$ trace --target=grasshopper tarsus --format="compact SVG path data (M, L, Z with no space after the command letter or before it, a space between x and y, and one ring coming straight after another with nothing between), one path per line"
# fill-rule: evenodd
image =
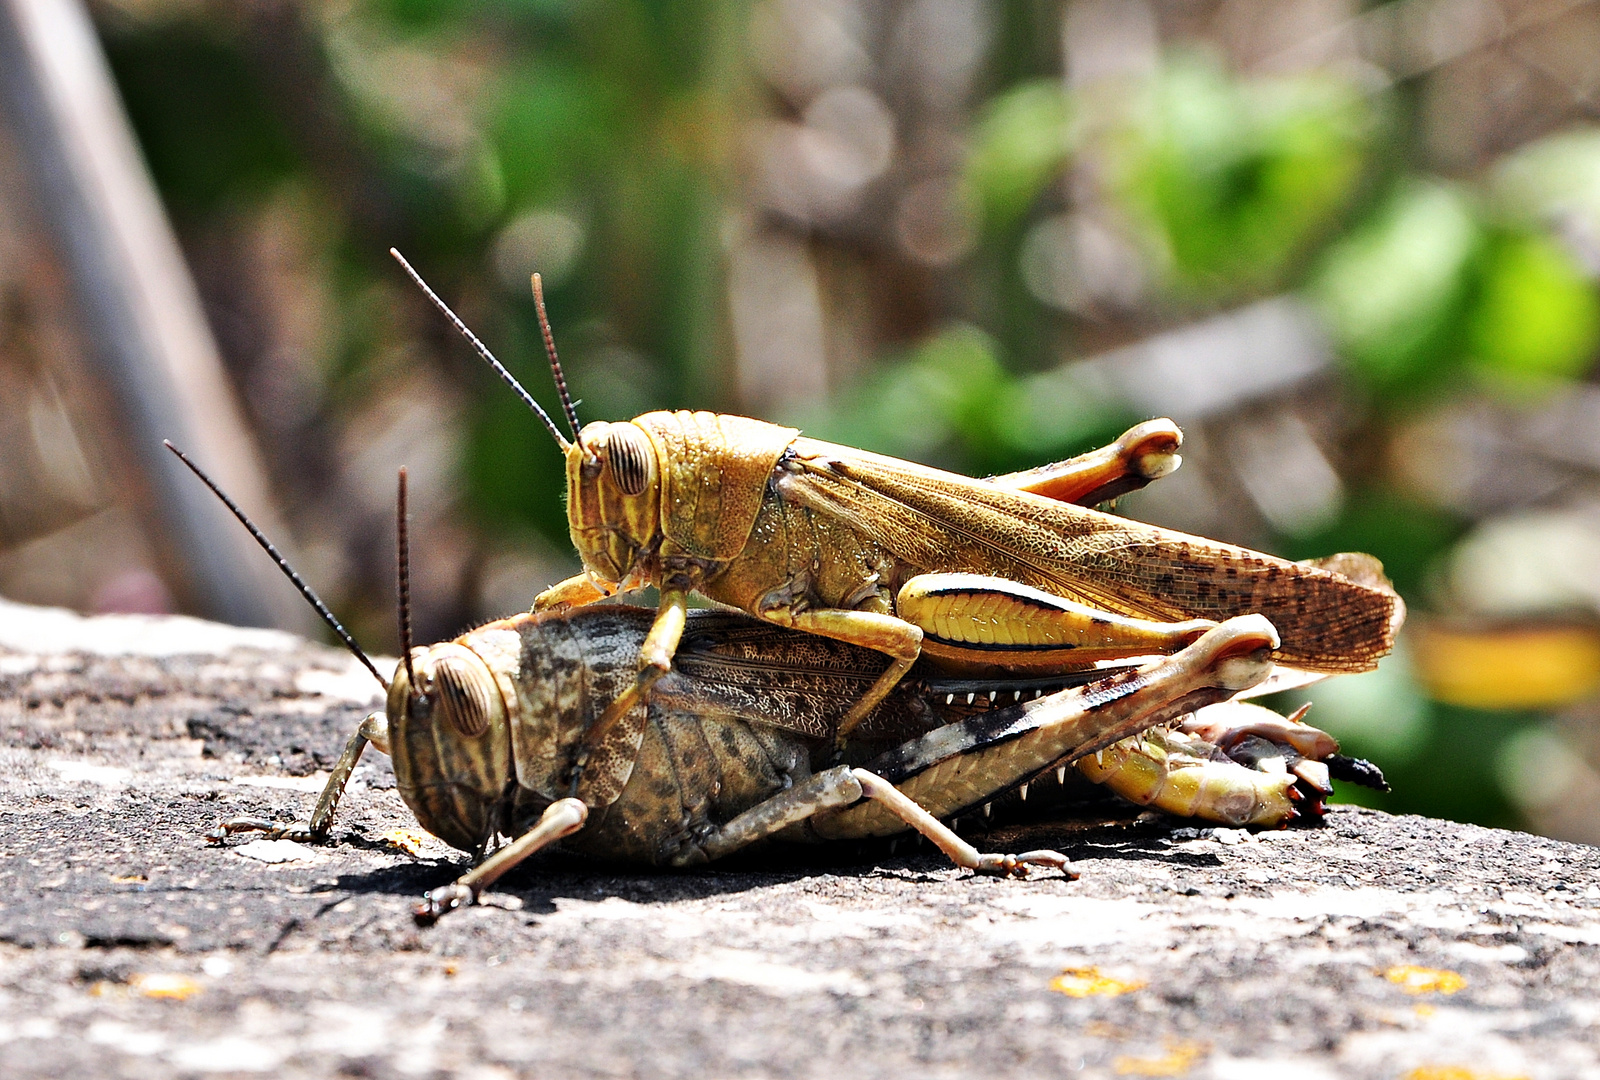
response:
M307 821L298 821L286 824L280 821L256 817L242 816L224 820L203 835L211 844L221 844L236 833L247 832L258 832L266 834L267 839L289 839L300 841L319 839Z
M413 908L412 917L418 927L430 927L444 915L459 908L476 904L477 894L470 888L456 882L430 891Z
M281 827L279 822L270 819L251 817L234 817L221 822L204 835L207 840L214 843L220 843L237 832L272 832Z
M1070 868L1070 863L1066 856L1051 850L1035 850L1018 855L1008 854L984 854L973 871L980 874L1023 879L1030 877L1034 867L1060 870L1065 880L1076 880L1079 875Z

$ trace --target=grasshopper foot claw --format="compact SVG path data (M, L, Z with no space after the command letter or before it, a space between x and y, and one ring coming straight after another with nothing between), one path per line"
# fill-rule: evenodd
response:
M1067 879L1074 880L1079 876L1071 870L1066 856L1052 850L1035 850L1018 855L1008 854L981 854L975 872L1006 877L1027 878L1035 867L1044 867L1060 870Z

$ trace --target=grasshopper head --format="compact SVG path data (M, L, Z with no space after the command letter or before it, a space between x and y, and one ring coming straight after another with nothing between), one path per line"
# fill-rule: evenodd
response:
M387 706L393 763L399 792L422 826L456 848L477 851L503 826L502 806L512 775L508 713L499 686L481 657L461 644L451 642L413 649L412 658L417 684L412 688L403 662L390 684Z
M655 448L642 429L632 423L595 422L585 426L567 452L568 512L571 537L587 568L609 582L621 581L657 540L660 529L659 495L660 475Z

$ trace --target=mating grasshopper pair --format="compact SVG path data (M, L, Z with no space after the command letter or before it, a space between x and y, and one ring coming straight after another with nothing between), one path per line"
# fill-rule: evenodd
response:
M599 747L637 745L645 718L635 707L671 668L693 592L769 622L877 650L890 658L886 669L840 718L835 733L841 745L925 651L950 666L997 673L1083 668L1101 659L1173 652L1227 617L1264 614L1282 637L1276 660L1316 674L1369 671L1390 648L1404 608L1371 557L1345 554L1312 566L1099 513L1091 507L1176 469L1181 432L1165 419L1136 427L1102 451L1028 472L981 481L804 437L796 430L746 418L699 412L653 412L629 422L579 425L557 357L537 274L532 282L545 344L571 433L570 440L397 251L390 250L409 276L544 423L566 457L569 527L586 571L537 597L534 611L580 606L626 590L654 584L662 601L640 654L638 675L589 732L576 760L572 792L590 802L614 798L620 778L595 771L590 762Z
M459 848L481 852L499 834L517 838L455 884L431 894L418 916L428 918L467 901L517 861L559 838L601 855L678 864L713 858L768 836L863 837L916 828L964 867L1011 874L1067 862L1056 852L982 856L940 821L1142 731L1260 684L1276 662L1314 673L1368 670L1389 647L1403 610L1372 559L1342 555L1322 566L1297 563L1104 515L1087 508L1175 469L1180 433L1166 420L1140 426L1107 449L1043 469L982 482L803 438L793 429L708 413L651 413L627 424L576 425L534 278L542 326L573 436L569 441L419 277L415 280L543 420L567 456L570 526L587 571L539 597L535 613L491 624L447 644L407 652L389 688L387 713L370 716L352 738L310 820L286 830L251 818L225 823L223 832L264 827L284 835L325 836L348 774L368 741L393 754L401 793L423 826ZM1201 721L1084 769L1137 795L1240 823L1291 817L1291 792L1319 804L1332 740L1290 720ZM1016 703L961 720L938 710L940 680L983 677ZM1251 743L1244 755L1277 762L1274 780L1239 780L1207 747ZM585 604L648 583L662 591L657 614ZM759 623L723 613L689 617L691 591L751 613ZM1115 673L1095 672L1097 662L1162 657ZM1054 692L1023 704L1022 685ZM926 671L904 682L921 655Z

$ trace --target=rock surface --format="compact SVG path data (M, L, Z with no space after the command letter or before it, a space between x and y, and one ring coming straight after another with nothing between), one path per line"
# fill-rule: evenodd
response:
M370 676L341 654L282 635L180 620L94 619L0 603L0 1076L143 1077L262 1073L276 1076L645 1077L1101 1076L1490 1078L1600 1077L1600 849L1439 821L1336 808L1325 827L1256 834L1142 817L1095 821L1060 816L1001 826L974 840L991 851L1056 846L1074 858L1081 880L991 881L954 870L930 853L786 851L680 874L619 871L552 853L515 872L491 902L419 932L407 917L413 896L456 875L461 856L413 828L380 757L361 767L328 847L262 842L209 846L201 834L225 814L304 815L345 736L379 697Z

